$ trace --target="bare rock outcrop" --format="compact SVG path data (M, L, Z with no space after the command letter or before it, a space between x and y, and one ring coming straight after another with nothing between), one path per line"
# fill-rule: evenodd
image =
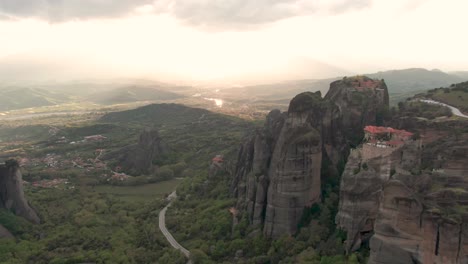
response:
M465 160L468 155L468 135L466 134L442 137L423 146L417 140L387 154L367 159L362 146L352 151L342 178L339 211L336 217L337 224L347 232L346 249L350 252L359 248L364 243L369 243L371 251L369 264L451 263L455 264L468 263L468 206L468 179L468 165Z
M30 206L27 201L24 195L23 187L22 182L22 177L17 160L7 160L4 165L0 165L0 208L4 208L12 211L17 215L22 217L34 223L40 223L40 219L34 210Z
M106 154L103 158L107 160L111 159L116 161L116 165L120 167L122 171L135 176L152 173L154 169L153 165L153 161L159 157L161 157L168 153L168 148L161 138L158 131L154 129L146 129L139 135L139 140L137 144L127 146L119 150Z
M359 144L363 136L362 128L366 125L379 125L382 120L383 116L388 109L389 101L388 88L383 80L374 80L365 76L356 76L337 81L331 83L330 88L325 98L337 105L342 118L341 119L343 132L345 136L350 143L355 146Z
M321 200L321 185L323 170L327 171L326 175L337 175L339 164L344 164L349 152L349 143L354 140L346 135L356 126L362 127L366 122L375 123L377 119L376 113L388 107L388 94L384 82L362 77L355 77L332 83L328 95L322 98L320 92L314 93L310 92L302 93L293 98L286 114L274 109L267 117L264 127L256 131L241 146L231 189L232 194L238 199L237 208L242 212L246 212L251 224L262 227L264 234L270 237L276 237L286 234L294 234L301 219L304 209ZM354 101L356 96L369 103L365 107ZM353 119L349 120L349 113L353 113Z

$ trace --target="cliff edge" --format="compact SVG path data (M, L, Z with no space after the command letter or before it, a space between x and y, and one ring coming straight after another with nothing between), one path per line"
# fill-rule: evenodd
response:
M429 142L423 141L405 131L384 127L366 127L364 143L352 151L341 180L339 212L336 217L337 224L347 232L346 248L348 252L356 251L365 244L369 245L371 250L369 264L412 263L468 263L468 234L467 230L468 216L468 181L465 177L468 173L468 166L465 161L468 156L468 135L448 135ZM404 138L394 138L397 133Z
M308 92L302 93L293 98L286 113L274 110L267 116L264 127L254 132L241 146L234 176L231 186L231 192L238 200L236 209L246 213L251 224L262 228L265 235L269 237L278 237L285 234L291 235L297 232L297 226L305 209L320 201L322 177L339 177L340 165L345 163L351 145L356 143L353 132L357 127L378 122L378 114L388 109L388 93L385 82L358 76L333 82L327 94L323 99L320 92Z

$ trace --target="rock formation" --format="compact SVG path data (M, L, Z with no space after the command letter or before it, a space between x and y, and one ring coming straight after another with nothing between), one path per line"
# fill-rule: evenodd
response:
M251 224L262 226L265 234L270 237L277 237L284 234L294 234L305 207L309 207L320 200L322 173L325 169L327 175L337 175L339 164L344 162L349 151L349 145L354 139L350 136L355 127L361 127L365 124L375 124L377 120L377 113L388 107L388 93L384 82L362 77L353 77L332 83L329 91L323 99L320 92L314 93L308 92L297 95L291 102L287 113L282 113L278 110L274 110L267 116L264 128L256 131L241 147L231 189L234 196L238 198L237 209L246 211Z
M408 263L468 263L468 191L468 181L465 176L468 175L468 165L465 160L468 155L468 135L462 135L441 137L423 146L417 141L410 141L388 153L369 156L370 151L365 151L366 144L373 144L369 141L352 151L342 177L339 211L336 217L337 224L347 232L346 248L349 252L357 249L364 243L370 242L371 253L369 263L373 264Z
M127 146L119 150L110 153L104 156L104 159L111 159L116 161L116 165L120 167L122 171L132 175L136 175L149 174L153 172L153 161L165 155L168 151L166 144L162 140L157 130L146 129L139 135L139 140L137 144Z
M351 144L355 146L360 143L363 136L362 128L366 125L373 125L377 124L381 121L382 117L388 109L389 101L388 89L384 81L374 80L364 76L359 76L351 78L345 78L342 80L331 83L330 89L324 98L336 104L341 115L342 127L344 135Z
M0 165L0 208L2 208L13 211L17 215L23 217L28 220L34 223L39 223L40 220L36 213L29 205L24 195L22 183L22 176L19 167L18 163L14 160L7 160L4 165Z
M374 230L373 228L379 212L379 204L385 183L396 177L402 177L403 172L407 177L412 166L418 166L420 157L418 141L411 141L402 146L398 147L378 146L371 143L365 143L357 148L352 150L342 176L340 191L340 198L339 211L336 217L338 226L347 231L347 241L346 250L351 251L358 249L363 241L368 241ZM413 160L415 164L409 164L408 160Z

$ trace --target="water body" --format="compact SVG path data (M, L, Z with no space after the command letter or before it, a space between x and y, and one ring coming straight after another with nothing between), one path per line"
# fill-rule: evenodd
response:
M214 101L214 102L216 106L221 108L222 106L223 108L224 100L220 99L212 98L203 98L206 100L210 101Z

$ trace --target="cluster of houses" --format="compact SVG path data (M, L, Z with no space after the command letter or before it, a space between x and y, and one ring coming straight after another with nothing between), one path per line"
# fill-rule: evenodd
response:
M42 188L58 188L62 186L65 189L73 189L76 187L72 186L66 186L70 183L65 179L55 179L51 180L43 180L35 182L30 183L33 187ZM24 184L29 184L28 182L23 181Z
M112 181L110 180L117 181L123 181L127 180L130 176L124 173L121 173L113 171L111 176L109 177L111 178L107 178L107 181Z

